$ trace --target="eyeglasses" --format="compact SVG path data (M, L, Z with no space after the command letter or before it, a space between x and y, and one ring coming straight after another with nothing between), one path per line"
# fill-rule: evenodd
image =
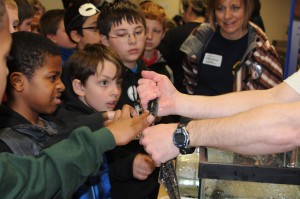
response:
M99 28L98 27L94 27L93 26L89 27L84 27L77 29L80 30L84 30L85 29L90 30L94 32L99 32Z
M110 38L116 39L121 43L123 43L128 42L131 37L132 34L136 39L137 40L141 40L145 39L146 33L144 29L140 29L142 30L134 31L136 32L129 34L131 33L119 33L115 35L117 36L107 36Z

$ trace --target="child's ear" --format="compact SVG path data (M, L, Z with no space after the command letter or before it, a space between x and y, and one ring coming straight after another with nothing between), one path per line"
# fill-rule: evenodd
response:
M81 97L85 96L85 91L84 87L81 82L80 80L76 79L75 78L72 82L72 86L75 93L77 95Z
M70 35L72 39L73 40L77 43L79 43L79 42L81 39L81 37L76 30L72 30L70 33Z
M108 37L106 35L100 34L100 39L102 44L108 47L109 47Z
M21 92L24 88L24 83L25 79L23 78L26 78L22 73L18 72L14 72L10 74L9 80L12 87L12 88L18 92Z
M47 34L47 38L48 38L54 42L55 43L57 43L56 36L52 34Z

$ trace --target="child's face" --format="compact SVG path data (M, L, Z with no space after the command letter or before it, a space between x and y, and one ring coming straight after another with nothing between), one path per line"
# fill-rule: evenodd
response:
M19 23L18 31L24 31L31 32L31 25L33 18L33 17L29 18L28 18L24 20L20 25Z
M101 70L103 66L100 62L97 67L97 74L93 75L88 78L85 85L82 85L82 89L83 93L80 99L87 105L97 111L110 111L114 110L120 96L121 91L120 80L115 77L117 70L115 65L105 59L104 63L104 67L102 71Z
M96 28L94 29L82 29L82 31L83 35L78 43L78 47L79 49L83 49L86 44L91 44L100 43L100 37L99 30L97 27L97 19L99 14L98 14L91 16L87 18L82 27L83 28Z
M12 38L9 29L8 18L7 14L4 14L2 19L3 21L3 26L1 31L0 32L0 37L2 41L1 43L0 54L0 102L1 102L3 95L5 91L7 78L8 72L7 64L6 63L12 41Z
M67 49L71 49L76 47L76 43L73 43L69 38L66 32L65 31L64 23L63 19L62 19L59 24L56 32L54 40L55 40L54 42L60 47L66 48Z
M11 33L19 31L18 30L19 21L18 14L18 10L10 7L6 5L6 10L8 14L9 22L9 29Z
M165 32L162 25L159 21L155 20L146 19L146 32L147 32L146 36L145 51L152 51L156 49L160 43L163 38L165 34Z
M62 70L61 64L62 65L60 56L46 56L44 65L40 68L36 69L31 79L25 78L24 82L23 99L31 110L28 110L29 113L46 114L52 114L56 110L58 105L61 104L61 99L60 101L61 93L66 89L60 78Z
M143 24L140 22L131 24L127 22L127 21L123 19L121 24L117 25L113 24L109 33L108 36L107 40L104 40L104 44L107 45L117 53L125 66L129 68L134 68L136 64L136 62L141 55L144 49L146 37L145 36L145 30ZM120 41L120 37L126 37L125 41ZM130 35L130 37L127 36ZM136 36L139 35L141 36Z

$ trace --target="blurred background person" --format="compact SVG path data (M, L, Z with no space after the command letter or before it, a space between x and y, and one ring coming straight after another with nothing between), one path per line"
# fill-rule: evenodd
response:
M19 21L18 12L18 8L16 2L13 0L4 0L4 2L8 16L9 22L9 27L10 33L16 32L18 31Z
M172 19L176 24L178 26L179 26L183 25L184 21L183 20L183 16L179 14L175 15Z
M31 0L35 10L35 12L31 25L31 31L35 33L40 33L39 28L39 23L40 19L45 12L46 12L46 9L42 3L38 0Z
M73 53L77 45L69 39L69 38L65 30L64 21L64 16L66 11L63 9L51 9L53 10L48 10L41 18L39 22L39 26L40 34L50 39L55 43L58 45L61 54L62 60L62 65Z
M182 63L184 54L179 50L181 45L191 32L196 28L202 23L205 22L205 15L206 9L204 3L200 0L181 0L181 5L183 13L183 18L184 24L177 27L168 31L163 39L160 44L158 48L169 65L173 72L174 78L174 84L177 89L181 92L186 93L185 85L183 85L184 73L182 67Z
M254 4L254 7L252 15L250 19L250 21L251 21L261 28L265 33L265 28L262 17L261 17L260 13L261 5L260 0L253 0Z
M181 49L187 56L184 63L185 75L185 84L190 94L203 95L218 95L236 91L258 89L267 89L276 85L282 81L283 77L283 70L274 47L270 43L265 34L259 27L249 21L254 7L253 1L241 0L209 0L207 10L209 22L202 24L194 34L190 35L188 39L182 44Z
M18 11L19 21L18 31L25 31L30 32L31 30L31 24L33 20L35 13L35 9L32 2L30 2L27 0L15 0L16 3L18 7Z

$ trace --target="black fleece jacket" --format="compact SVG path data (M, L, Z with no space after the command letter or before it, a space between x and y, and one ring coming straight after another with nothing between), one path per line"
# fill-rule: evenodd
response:
M112 173L110 173L112 199L122 199L126 198L135 199L156 199L159 191L158 174L159 169L155 169L151 175L145 180L139 180L133 177L133 161L136 155L140 153L146 154L143 148L139 143L139 138L137 137L128 144L121 147L117 147L113 150L108 153L108 157L110 165L110 171L118 171L117 175ZM137 69L135 73L129 69L124 66L122 76L122 93L116 107L117 109L121 109L123 105L127 104L133 107L138 103L139 99L137 92L134 92L134 87L136 88L138 84L137 82L141 77L141 70L148 70L144 65L143 61L139 60L137 63Z

